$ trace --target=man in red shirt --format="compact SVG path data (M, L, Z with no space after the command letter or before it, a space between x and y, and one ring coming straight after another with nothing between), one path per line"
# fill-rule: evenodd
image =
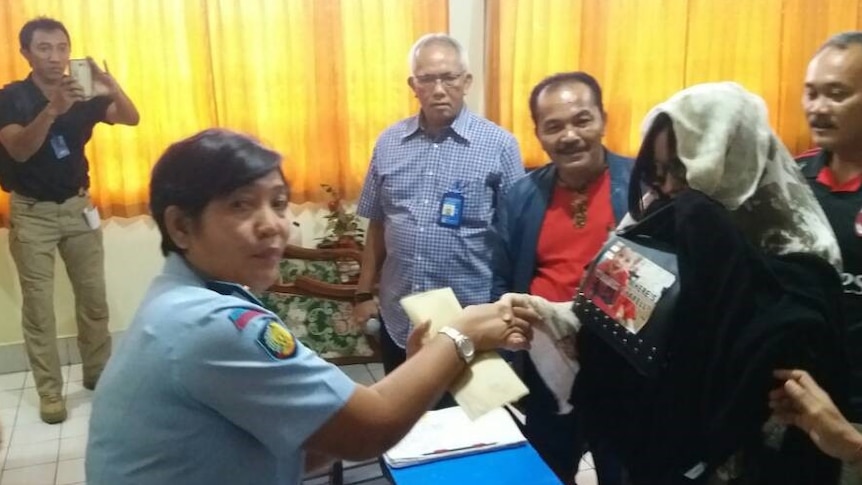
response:
M629 176L633 162L608 151L602 144L607 116L603 108L601 87L591 75L583 72L567 72L546 78L533 89L529 103L535 126L535 133L551 162L522 178L510 189L498 211L494 265L493 300L508 292L527 293L543 297L552 302L570 302L579 287L585 269L605 242L610 232L627 212ZM523 353L515 357L516 366L523 365L522 375L531 392L524 400L526 419L525 434L546 462L565 483L572 483L584 445L580 440L575 412L559 416L557 402L537 373L529 357ZM620 483L619 467L602 459L601 450L592 450L600 485Z

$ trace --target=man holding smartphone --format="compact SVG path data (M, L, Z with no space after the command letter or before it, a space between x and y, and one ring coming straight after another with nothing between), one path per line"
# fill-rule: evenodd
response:
M41 420L51 424L65 421L67 413L62 393L63 384L56 340L57 332L53 309L54 259L57 248L64 261L75 295L79 350L82 358L84 388L93 389L110 354L111 342L108 326L108 308L106 298L102 236L89 194L88 162L84 154L84 147L91 137L94 126L100 122L136 125L140 119L137 109L115 80L90 60L95 97L86 100L83 88L76 79L65 74L70 58L70 38L63 24L53 19L42 17L26 22L19 33L20 51L33 70L26 79L6 85L0 92L0 186L10 194L10 250L18 271L22 294L22 325L26 349L40 399Z

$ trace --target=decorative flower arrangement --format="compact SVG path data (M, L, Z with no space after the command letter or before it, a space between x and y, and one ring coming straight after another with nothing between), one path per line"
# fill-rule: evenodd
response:
M327 204L328 213L325 217L327 223L324 236L319 239L318 248L351 248L362 249L364 240L364 231L360 226L358 217L355 213L346 209L341 196L338 191L328 184L321 184L321 186L331 199Z

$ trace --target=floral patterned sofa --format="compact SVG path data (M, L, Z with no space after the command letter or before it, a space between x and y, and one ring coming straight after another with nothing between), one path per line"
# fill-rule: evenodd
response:
M359 330L351 329L348 323L352 310L352 302L355 286L353 282L358 275L361 252L355 249L312 249L288 245L281 263L281 281L271 287L259 297L265 306L278 314L297 338L324 358L339 365L380 362L379 349L376 341Z

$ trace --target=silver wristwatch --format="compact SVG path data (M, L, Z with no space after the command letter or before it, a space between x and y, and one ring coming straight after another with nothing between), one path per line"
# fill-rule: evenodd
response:
M447 326L440 329L439 333L446 335L454 341L456 349L459 355L467 364L471 363L475 355L475 348L471 339L459 331L452 327Z

